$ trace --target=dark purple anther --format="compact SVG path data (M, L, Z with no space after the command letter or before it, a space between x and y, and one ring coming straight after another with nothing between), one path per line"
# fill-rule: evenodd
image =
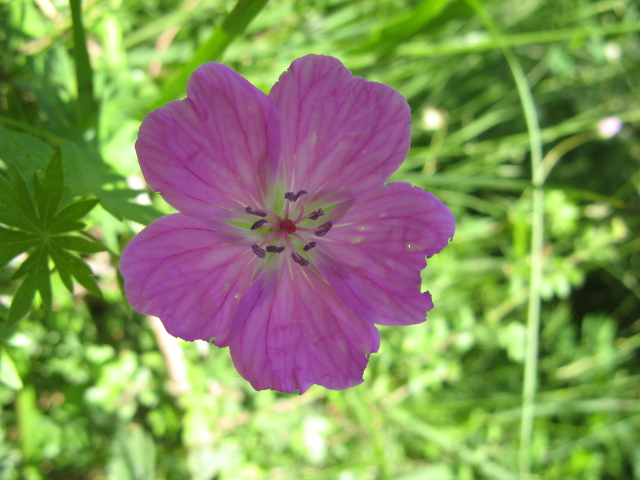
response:
M320 237L321 237L327 234L332 227L332 223L333 222L329 221L321 225L320 226L316 231L315 229L315 234Z
M309 193L306 190L302 190L295 194L292 192L286 192L284 195L285 199L290 200L288 201L295 202L301 195Z
M301 190L293 196L293 201L295 202L298 198L304 194L308 194L309 193L305 190Z
M267 223L267 220L263 219L255 222L250 228L251 230L255 230L259 228L266 223Z
M258 216L262 217L266 217L267 215L267 213L258 211L254 211L251 207L246 207L245 210L245 212L249 214Z
M251 247L253 251L259 258L265 258L267 252L256 244L255 244Z
M266 248L266 252L273 253L279 253L283 251L284 251L285 247L283 246L278 247L274 246L267 246Z
M311 250L311 249L316 247L316 242L312 242L314 241L310 242L303 247L303 249L305 252Z
M298 254L297 252L293 252L292 255L293 260L301 266L303 266L304 267L309 265L309 262Z
M325 215L325 214L320 207L317 211L313 211L309 216L309 219L314 220L315 220L321 216Z

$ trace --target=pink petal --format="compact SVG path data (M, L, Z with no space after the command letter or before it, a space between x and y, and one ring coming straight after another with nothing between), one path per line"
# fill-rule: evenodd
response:
M425 265L425 255L429 257L439 252L454 234L455 222L450 210L432 194L406 183L397 182L386 185L358 198L358 203L352 206L347 203L337 206L332 215L336 215L331 232L324 237L315 250L316 255L312 262L326 278L342 301L357 315L377 324L386 325L406 325L424 322L426 311L433 307L430 293L420 293L421 285L420 271Z
M151 188L162 193L165 200L183 213L203 218L210 218L211 207L215 206L238 211L248 206L264 208L264 199L276 174L280 153L280 128L278 114L272 100L242 77L224 65L212 62L203 65L194 72L189 80L186 99L170 103L146 116L141 126L136 148L144 177Z
M283 152L288 186L291 191L306 190L310 193L309 202L322 199L327 205L351 198L372 187L382 185L404 160L409 149L411 132L410 124L410 109L404 97L390 87L353 76L337 58L309 55L294 61L289 70L282 75L269 94L276 104L282 118Z
M125 283L125 292L130 303L140 313L159 317L170 334L188 340L217 338L216 345L225 346L227 341L230 318L254 276L257 257L252 252L244 238L234 233L234 227L224 223L197 219L180 214L172 214L161 218L149 225L132 240L123 251L120 266Z
M321 277L291 262L286 262L282 268L255 281L235 314L229 344L233 361L240 374L249 381L256 390L272 389L287 393L297 390L302 393L314 384L337 390L344 389L361 383L363 372L368 362L368 354L378 351L379 335L373 324L357 317L344 307L331 288Z

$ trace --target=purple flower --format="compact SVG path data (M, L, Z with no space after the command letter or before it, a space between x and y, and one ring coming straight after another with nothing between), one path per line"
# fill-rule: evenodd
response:
M331 389L344 389L361 383L369 355L379 349L379 334L374 325L409 325L425 321L425 312L433 307L430 294L419 292L425 259L439 252L454 234L454 218L446 206L431 194L402 182L383 184L405 159L410 143L410 109L405 99L390 87L355 77L335 58L311 55L295 60L267 96L225 65L210 62L197 69L189 80L186 100L172 102L149 114L142 123L136 147L142 171L148 184L181 213L167 215L149 225L128 244L122 255L121 266L127 297L138 312L159 317L170 334L190 341L215 337L215 346L229 346L236 369L256 390L305 391L315 383Z
M618 134L621 130L623 126L621 119L617 117L608 117L601 120L598 124L598 132L601 137L605 139L611 138Z

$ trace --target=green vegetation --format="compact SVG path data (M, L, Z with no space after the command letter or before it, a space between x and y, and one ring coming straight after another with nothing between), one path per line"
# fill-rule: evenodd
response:
M493 0L271 0L185 0L86 0L3 0L0 4L0 308L0 480L307 479L365 480L640 479L640 239L640 5L626 0ZM153 108L182 94L192 67L207 60L224 61L266 92L293 60L309 52L337 56L357 75L389 84L408 98L413 111L413 151L393 179L412 182L435 193L454 211L459 225L453 242L423 271L424 287L432 292L436 306L425 324L404 328L382 328L382 350L373 356L362 385L341 393L314 387L302 396L255 391L234 371L228 353L205 342L187 343L168 337L157 322L134 313L122 295L117 270L119 252L137 230L169 209L153 192L148 203L133 147L141 118ZM598 122L612 115L624 121L623 129L610 139L598 131Z

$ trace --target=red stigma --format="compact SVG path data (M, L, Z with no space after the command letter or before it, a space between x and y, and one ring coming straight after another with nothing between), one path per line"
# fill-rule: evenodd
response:
M281 222L280 228L290 234L294 233L296 231L296 227L294 223L290 219L286 219Z

